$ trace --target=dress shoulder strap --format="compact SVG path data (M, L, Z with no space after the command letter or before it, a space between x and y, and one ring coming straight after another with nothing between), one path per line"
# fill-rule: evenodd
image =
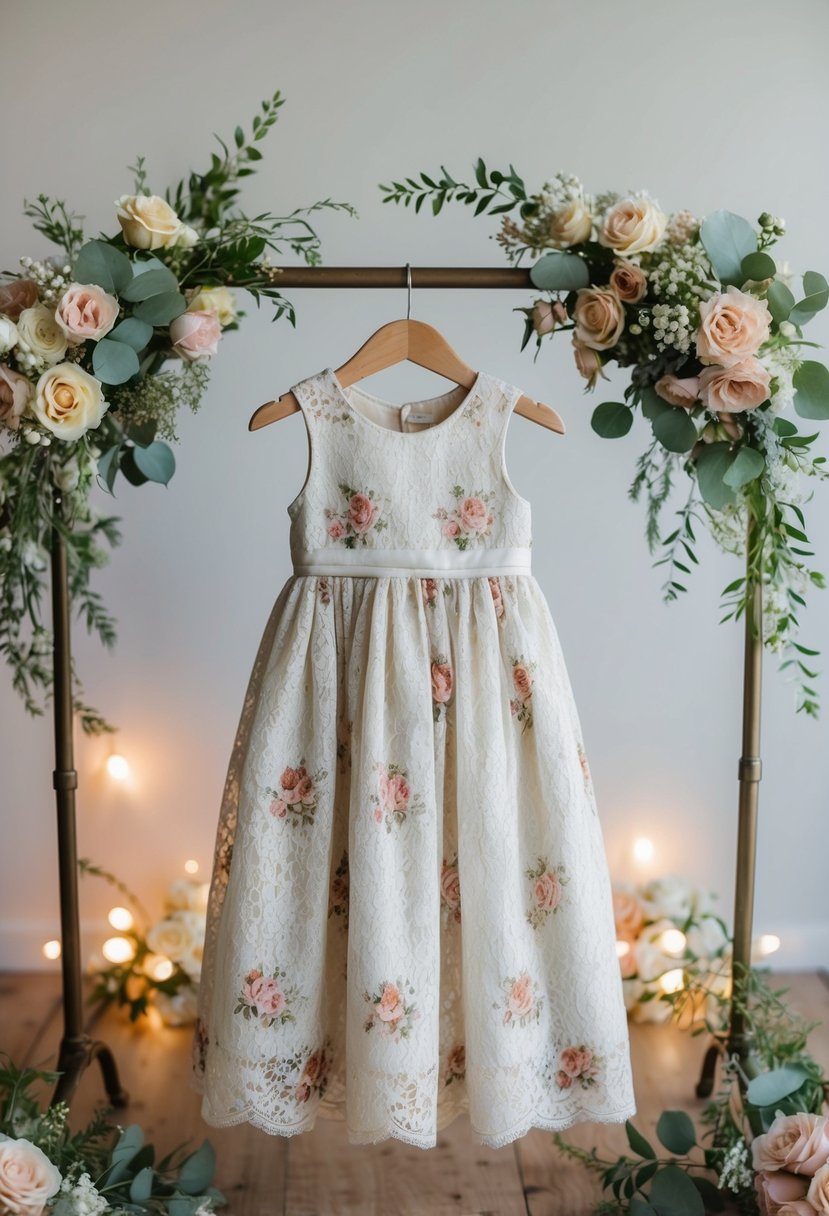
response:
M352 415L345 403L332 392L327 371L323 370L291 386L291 390L297 398L310 430L311 426L317 422L339 422L347 424L353 421Z

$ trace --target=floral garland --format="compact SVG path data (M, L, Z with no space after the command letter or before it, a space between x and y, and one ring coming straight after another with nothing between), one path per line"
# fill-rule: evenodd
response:
M13 684L31 713L42 713L41 699L50 690L52 637L40 614L53 527L58 529L67 549L71 600L89 629L108 647L115 641L115 622L90 584L92 571L107 562L106 548L119 542L118 520L94 509L89 497L96 483L112 493L119 472L129 484L168 483L176 467L169 441L176 440L176 414L183 405L196 412L208 384L209 364L225 334L237 329L245 313L237 307L233 288L273 301L275 321L283 316L295 325L294 307L280 292L268 252L289 249L313 266L320 261L320 241L307 216L320 209L340 209L356 215L351 205L326 199L282 216L266 212L250 217L237 208L240 180L254 173L262 155L258 145L276 121L284 100L278 91L253 119L251 138L235 128L232 151L223 140L204 174L192 172L162 197L148 191L143 157L137 158L133 194L122 194L115 202L118 233L85 241L79 216L42 194L24 207L36 230L60 248L60 253L40 260L21 257L22 272L0 271L0 651L11 668ZM87 733L111 729L101 715L83 703L76 678L75 708Z
M809 566L810 550L802 506L809 496L807 478L826 478L825 457L810 455L816 432L802 433L786 411L809 421L829 419L829 370L820 362L803 358L803 328L829 301L829 285L821 273L806 271L799 300L792 289L792 274L768 252L785 230L784 222L764 212L755 225L727 211L718 211L701 221L684 210L668 216L647 193L589 195L577 177L559 174L531 195L516 170L490 170L478 159L474 185L455 180L445 168L381 186L385 200L420 209L428 199L435 215L450 201L474 207L474 215L502 215L497 241L515 266L528 254L536 259L529 277L547 295L521 311L525 321L523 347L535 336L538 351L545 337L571 330L576 364L590 391L597 387L609 362L631 370L623 401L604 401L593 410L592 428L604 438L618 438L629 432L638 409L652 430L630 490L631 499L646 501L648 543L666 569L664 599L676 600L697 561L694 522L702 521L723 550L747 557L746 573L724 588L725 621L752 611L755 587L763 588L765 643L798 678L798 709L814 717L819 712L811 650L797 642L798 616L809 587L825 587L825 575ZM690 491L675 528L662 535L661 516L680 469L690 476Z

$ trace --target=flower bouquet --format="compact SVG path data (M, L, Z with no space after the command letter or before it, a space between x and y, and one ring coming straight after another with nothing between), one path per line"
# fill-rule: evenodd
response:
M42 713L38 693L49 692L52 638L40 615L52 528L58 528L67 548L71 598L87 625L108 646L115 640L115 623L89 582L92 571L106 561L105 545L119 543L117 520L93 507L90 494L96 483L112 493L119 476L131 485L169 482L175 469L176 414L183 405L197 411L208 383L210 362L226 334L237 329L245 313L238 307L235 288L272 301L275 316L295 322L293 306L280 292L268 252L289 249L310 264L320 262L319 239L307 216L320 208L354 209L327 199L282 216L266 212L250 217L238 209L239 181L255 172L262 155L258 145L277 119L283 100L278 91L254 118L250 138L237 126L232 148L219 138L222 154L212 154L210 167L158 195L150 192L142 156L133 167L134 191L114 199L114 232L85 240L80 217L42 194L24 209L38 232L61 251L41 259L21 258L22 271L0 271L0 651L12 669L13 683L31 713ZM82 703L77 680L75 705L87 732L109 729L104 719Z
M512 164L508 171L490 170L478 159L473 184L458 181L444 168L383 186L384 200L420 208L427 199L436 215L448 201L474 207L474 215L502 216L497 241L514 264L533 256L530 280L547 295L520 311L524 318L524 347L534 335L538 345L559 331L570 331L576 364L590 391L605 379L608 363L630 370L630 381L621 401L604 401L592 411L592 429L607 439L627 435L638 412L651 431L629 494L647 502L647 541L665 569L664 597L671 601L687 589L685 581L697 563L695 522L702 521L722 548L747 558L746 573L724 588L725 621L751 611L758 586L764 596L764 642L799 679L798 709L815 716L818 706L812 651L795 640L807 589L826 586L823 574L813 569L803 505L811 495L808 480L826 478L825 457L810 454L818 434L810 423L829 419L829 371L823 363L805 357L804 329L829 301L829 285L821 273L807 270L798 289L789 268L769 252L786 229L782 220L763 212L756 224L722 209L701 220L684 210L668 216L647 193L589 195L577 177L559 174L531 194ZM678 525L663 536L660 518L680 469L691 479L686 501L678 513ZM792 418L792 412L808 423L805 433Z

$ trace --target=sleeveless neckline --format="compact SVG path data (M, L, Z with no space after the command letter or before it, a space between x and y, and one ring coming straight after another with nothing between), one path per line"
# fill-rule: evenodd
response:
M376 422L357 409L349 396L347 389L342 386L333 368L328 367L324 372L336 394L356 419L377 431L410 439L432 434L446 428L461 414L480 391L486 377L483 371L478 372L469 390L448 416L439 422L420 431L395 430ZM348 389L354 389L356 393L381 406L396 411L399 419L405 407L424 406L431 406L447 397L456 390L451 388L447 392L431 397L417 399L400 403L390 402L352 384Z

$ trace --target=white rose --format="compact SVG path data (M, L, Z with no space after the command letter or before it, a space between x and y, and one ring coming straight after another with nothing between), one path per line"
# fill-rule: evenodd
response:
M154 195L122 195L116 202L118 220L123 232L125 242L133 247L150 250L177 244L184 226L174 210L162 197Z
M189 225L182 223L177 236L173 243L177 247L191 248L199 241L200 235L198 231Z
M633 945L636 961L636 968L639 978L646 983L656 980L666 972L676 969L679 965L676 955L667 953L661 943L661 935L667 931L675 931L676 925L671 919L664 918L646 926L643 930L639 938Z
M714 958L726 943L727 938L719 921L713 917L706 916L690 926L686 933L686 939L689 950L699 958L708 959Z
M693 905L693 894L690 885L685 879L673 875L651 881L646 884L640 896L649 919L668 917L682 921L690 915Z
M195 310L212 310L216 312L221 326L225 327L236 318L236 300L234 294L229 288L220 285L212 287L201 287L188 301L188 309Z
M147 934L147 944L154 953L163 955L175 962L179 962L193 947L193 933L185 914L175 913L151 927Z
M172 996L162 992L156 992L153 1001L165 1024L169 1026L182 1026L187 1025L195 1021L198 1013L197 998L197 989L189 985L181 988Z
M651 200L643 198L629 199L620 201L607 212L599 238L601 244L627 256L653 250L663 237L667 223L667 217Z
M17 323L19 345L24 347L46 364L55 364L64 358L67 348L67 336L57 321L54 310L45 304L39 303L22 311Z
M18 342L18 330L15 322L5 315L0 313L0 356L9 352Z
M589 239L592 229L592 216L581 200L575 199L554 214L550 222L549 233L552 243L559 247L566 247L581 243Z
M63 466L54 470L53 477L58 488L65 492L70 492L76 488L79 482L80 476L80 470L77 458L73 457Z
M209 891L209 884L199 882L189 879L181 879L171 882L165 903L168 910L186 910L204 913L207 907L207 898Z
M59 1191L62 1179L59 1171L40 1148L25 1139L13 1139L0 1134L0 1212L15 1216L40 1216L49 1200Z
M90 429L98 427L109 403L104 399L101 382L74 363L61 363L43 373L37 383L32 411L39 421L58 438L68 441L78 439Z

